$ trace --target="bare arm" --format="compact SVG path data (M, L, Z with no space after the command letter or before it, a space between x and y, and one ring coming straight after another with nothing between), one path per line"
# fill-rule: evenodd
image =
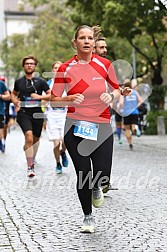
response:
M65 96L63 97L57 97L53 95L51 95L51 100L50 100L51 102L50 103L52 107L62 107L67 106L71 104L79 104L84 100L84 96L81 94L77 93L77 94Z
M124 89L118 88L120 89L114 89L112 92L112 93L103 93L100 97L101 100L106 103L117 102L120 96L124 96L123 97L131 94L132 90L131 88L125 87ZM113 94L114 97L112 99L112 95L110 94Z
M34 93L31 94L31 98L37 99L38 100L42 100L49 101L51 97L51 90L49 90L51 89L47 90L45 95L41 95Z
M139 107L143 102L143 99L139 93L137 91L138 104Z
M10 92L8 90L6 91L2 94L0 94L0 99L6 101L10 100L11 99Z
M16 112L18 112L20 108L20 99L18 99L18 92L17 92L13 90L11 94L11 99L16 108Z
M124 96L121 95L119 101L117 105L116 112L119 113L120 113L120 112L124 105Z
M100 97L101 101L102 101L107 104L110 104L112 102L116 102L121 94L121 91L119 89L115 89L111 92L113 93L102 93Z

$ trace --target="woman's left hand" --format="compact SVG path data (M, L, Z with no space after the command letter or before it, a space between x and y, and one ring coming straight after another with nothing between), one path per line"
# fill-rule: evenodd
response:
M102 93L100 97L101 101L107 104L111 103L113 99L112 98L110 94L108 93Z

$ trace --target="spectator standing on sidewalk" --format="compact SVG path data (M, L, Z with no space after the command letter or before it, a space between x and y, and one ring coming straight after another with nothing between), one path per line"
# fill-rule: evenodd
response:
M53 141L54 147L53 151L56 162L56 172L59 174L63 173L62 172L62 166L67 167L68 165L68 161L67 156L65 152L66 151L66 147L64 143L64 129L66 117L67 109L66 107L51 107L49 102L47 109L46 110L46 130L50 141ZM63 63L59 61L55 61L52 65L52 73L56 73L59 67L59 66ZM54 77L47 82L49 86L50 89L52 89L54 82ZM62 159L62 165L60 159L60 155ZM61 151L60 149L61 146Z
M22 66L26 75L16 80L14 84L14 88L12 92L12 101L16 107L17 113L17 121L23 132L24 133L25 141L24 149L27 162L28 170L28 176L31 177L35 176L34 169L34 160L38 149L40 136L41 134L43 123L43 119L41 107L41 100L49 100L50 98L51 92L46 81L39 77L33 77L38 61L34 56L30 55L22 58ZM42 92L45 92L45 95L42 95Z
M0 77L0 151L4 153L5 152L5 148L4 131L5 115L5 101L11 100L10 99L10 94L5 84L5 77L1 76Z
M54 85L52 91L52 106L64 106L68 105L67 117L65 127L65 144L74 164L75 169L77 176L77 191L84 215L83 225L81 227L81 232L94 232L94 223L92 215L92 206L99 207L103 204L104 198L103 193L101 188L109 183L112 162L113 144L113 134L110 122L110 114L109 105L113 100L117 100L121 93L114 70L110 61L93 53L94 45L94 32L93 28L86 25L82 25L76 30L73 42L77 52L78 53L60 66L54 80ZM130 89L123 89L123 95L129 94ZM67 90L67 96L61 97L65 89ZM105 82L112 89L109 93Z

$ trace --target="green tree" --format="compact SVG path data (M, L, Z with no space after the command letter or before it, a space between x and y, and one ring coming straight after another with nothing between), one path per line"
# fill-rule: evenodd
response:
M17 78L19 74L22 69L21 64L21 60L25 55L32 54L38 58L39 62L37 71L41 74L46 71L48 73L51 69L51 65L53 61L57 60L64 61L73 55L74 51L71 45L71 40L73 35L74 25L69 16L70 7L65 8L65 3L61 1L61 5L57 2L53 1L49 1L49 5L45 5L44 11L36 11L36 18L33 24L33 28L26 34L15 34L6 38L2 43L0 47L1 53L1 57L4 63L7 76L11 76ZM39 1L35 1L35 4L39 4ZM48 1L43 1L41 2L45 3ZM31 0L31 5L33 2Z
M167 53L167 37L166 33L167 27L167 2L159 0L138 0L134 1L124 0L85 0L81 2L80 0L68 0L68 4L75 8L75 11L72 16L73 21L78 25L85 23L90 25L99 24L101 25L104 35L111 41L113 41L113 53L119 59L118 52L118 45L124 44L121 39L125 39L135 50L137 55L137 76L142 76L147 74L151 76L151 83L155 88L163 83L162 74L163 66L167 60L165 56ZM126 59L127 52L126 49L122 51L122 58ZM114 44L115 37L118 42Z

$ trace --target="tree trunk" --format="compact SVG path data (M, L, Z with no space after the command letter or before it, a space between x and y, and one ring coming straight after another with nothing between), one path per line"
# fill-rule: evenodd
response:
M161 62L158 62L158 63L153 70L153 77L151 79L153 88L152 93L150 99L150 105L152 110L164 110L165 99L165 95L166 91L164 87L163 85L162 87L163 79L161 76L162 70L161 66Z
M153 86L157 85L161 85L163 82L163 80L161 76L162 69L160 65L160 64L156 66L153 70L153 75L152 80L151 78L152 84Z

